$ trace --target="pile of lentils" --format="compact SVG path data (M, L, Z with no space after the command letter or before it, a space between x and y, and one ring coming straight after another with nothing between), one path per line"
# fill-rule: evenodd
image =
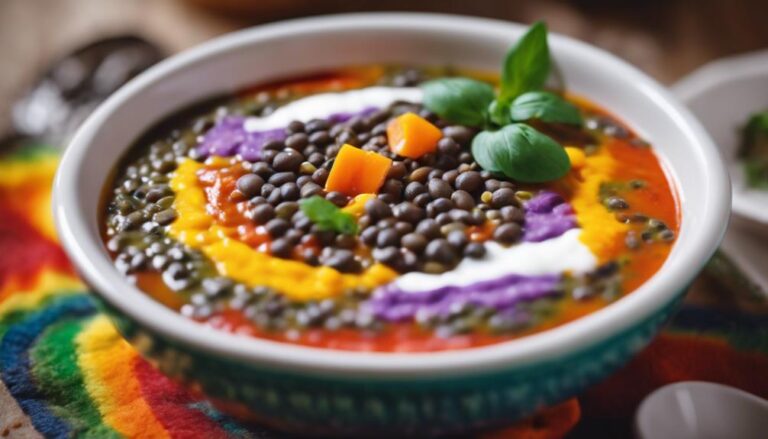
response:
M476 132L470 127L448 124L416 103L396 102L386 108L338 122L320 119L288 124L285 141L271 141L264 146L261 160L245 164L250 172L239 179L236 188L247 200L247 217L267 230L273 240L268 250L274 257L298 259L312 265L327 265L344 272L357 273L377 261L402 272L419 271L438 273L452 269L463 257L482 258L486 251L483 242L468 241L467 228L491 224L491 239L508 246L521 239L524 214L521 203L533 195L481 169L473 160L468 146ZM312 327L374 329L382 325L358 306L371 292L353 289L334 299L293 303L280 293L264 286L250 287L219 275L211 262L203 254L168 237L165 230L176 219L169 180L179 161L186 158L201 160L196 149L200 138L220 119L229 115L266 115L295 96L262 92L249 102L230 101L196 117L180 117L167 122L171 127L147 134L151 141L127 158L116 178L106 217L107 248L114 254L116 267L126 275L159 272L165 285L185 298L181 313L201 320L223 309L241 309L246 317L263 329L291 331ZM354 236L319 230L299 209L298 200L318 195L343 208L351 201L345 194L323 190L335 156L345 143L392 158L393 164L376 198L365 205L365 214L358 219L360 233ZM553 304L538 301L516 316L501 316L484 309L463 309L440 320L417 322L443 335L479 330L506 332L528 326L551 311ZM443 133L435 153L425 155L416 160L396 156L389 150L386 134L387 121L406 112L415 112L439 127ZM604 289L602 284L617 273L611 270L611 276L590 276L563 284L563 293L589 297ZM423 79L418 71L407 70L384 85L413 86ZM295 246L312 238L322 249L296 254ZM604 122L605 132L615 126Z
M343 272L359 272L375 261L385 264L402 273L413 271L439 273L453 268L463 257L480 258L486 253L482 242L470 242L467 236L467 227L482 226L491 220L495 225L492 238L506 245L513 244L521 238L524 215L520 198L531 194L516 191L513 182L500 180L490 173L480 170L468 150L475 131L469 127L447 124L417 104L397 102L386 108L339 123L318 119L304 123L295 121L288 124L285 141L271 141L264 146L261 160L250 164L250 172L237 181L237 190L248 199L248 217L259 224L263 224L272 239L270 251L273 256L299 259L311 265L327 265ZM357 237L318 229L299 208L298 200L318 195L340 207L348 205L352 198L340 192L325 192L324 187L336 155L345 143L392 158L392 165L378 194L364 205L365 212L358 220L360 233ZM417 113L442 129L444 137L439 140L436 152L414 159L400 157L390 151L386 134L388 120L406 112ZM319 252L309 249L299 255L294 255L294 248L299 242L313 240L323 248ZM360 251L361 244L371 251Z

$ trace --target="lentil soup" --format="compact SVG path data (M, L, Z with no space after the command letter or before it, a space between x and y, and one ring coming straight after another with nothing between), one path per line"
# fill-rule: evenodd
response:
M679 221L675 195L651 146L616 118L587 100L565 94L564 99L579 112L580 124L553 122L534 116L527 127L555 141L567 155L567 173L547 182L522 181L478 163L477 137L485 135L476 125L458 123L428 108L423 85L428 80L459 74L497 86L495 76L447 69L369 66L342 69L257 87L207 102L167 119L144 135L120 164L105 198L104 239L118 269L150 296L187 317L223 330L291 343L342 350L414 352L466 348L505 341L566 323L607 305L636 289L661 267L676 237Z

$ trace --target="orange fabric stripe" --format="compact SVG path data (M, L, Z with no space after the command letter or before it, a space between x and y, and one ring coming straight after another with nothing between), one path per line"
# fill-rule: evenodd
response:
M106 424L127 437L136 438L169 438L170 436L159 421L142 395L140 384L133 369L137 354L117 332L106 316L99 316L94 319L77 338L78 352L78 363L81 368L88 393L92 397L99 409Z

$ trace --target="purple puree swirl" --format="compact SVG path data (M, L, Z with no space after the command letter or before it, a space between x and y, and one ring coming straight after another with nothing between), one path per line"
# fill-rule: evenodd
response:
M486 280L462 286L446 286L431 290L412 293L401 290L394 284L390 284L377 290L366 304L367 308L375 317L389 321L404 321L414 319L418 314L419 318L445 317L454 311L469 305L503 311L513 310L519 303L556 295L560 276L556 275L526 276L509 274L498 278Z
M549 191L543 191L524 204L525 214L523 241L530 242L539 242L560 236L567 231L577 227L576 215L570 204L566 203L562 197L556 193Z
M249 132L244 129L245 116L228 116L218 121L203 137L197 149L198 154L204 158L213 155L226 157L239 154L244 160L253 161L260 159L262 146L271 140L284 140L286 136L285 129L281 128L255 132Z
M420 318L445 317L453 311L469 305L493 309L498 312L513 315L519 303L537 300L558 294L559 274L532 276L513 274L506 274L496 278L484 280L462 286L452 285L416 292L404 291L393 282L376 290L365 306L377 318L388 321L405 321ZM554 238L577 226L575 214L571 206L559 195L550 191L542 191L525 204L524 242L539 242Z
M203 137L196 151L200 156L206 158L212 155L227 157L236 155L240 155L245 161L256 161L261 159L261 152L264 145L273 140L283 141L287 136L284 128L279 128L261 131L250 132L245 129L246 116L227 116L218 121ZM332 123L344 122L357 115L368 115L377 109L372 107L365 109L358 113L338 113L330 115L327 120Z

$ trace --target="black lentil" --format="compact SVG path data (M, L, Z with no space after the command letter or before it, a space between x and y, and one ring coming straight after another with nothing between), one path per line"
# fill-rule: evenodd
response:
M290 223L284 219L280 218L275 218L268 221L265 225L266 230L273 238L282 236L290 227Z
M325 198L339 207L343 207L347 205L349 201L349 197L341 192L336 191L332 191L327 194Z
M464 249L464 255L471 258L476 259L483 258L481 257L485 256L486 251L485 247L482 243L478 242L469 242Z
M473 197L467 192L463 190L455 190L451 195L451 200L457 208L469 211L475 207L475 202Z
M514 223L506 223L498 226L495 230L493 235L494 239L500 242L505 244L509 244L513 243L518 240L522 233L522 229L518 224Z
M405 221L412 223L416 223L426 216L424 210L414 204L410 202L402 202L395 206L393 212L396 218L400 220Z
M457 178L455 182L456 188L465 191L469 193L474 193L480 190L483 186L483 179L479 173L475 171L468 171L460 174Z
M431 196L436 199L441 198L448 198L452 195L452 190L449 184L445 181L441 179L437 178L431 178L428 183L428 191Z
M175 210L171 209L167 209L154 214L153 220L160 225L167 225L171 223L175 220L177 216Z
M301 165L304 160L304 156L300 152L289 149L277 154L274 159L272 165L275 170L279 172L289 171L290 172L298 172Z
M426 256L429 260L446 265L453 265L457 258L455 251L451 245L444 239L437 239L432 241L426 246L425 253Z
M296 133L289 136L285 139L285 146L294 150L300 151L309 144L309 139L306 133Z
M268 180L269 184L276 186L280 186L286 183L295 182L297 177L295 173L291 172L277 172L271 176Z
M253 209L251 216L254 221L259 224L266 224L270 219L274 218L275 214L275 210L273 206L269 204L261 204Z
M425 249L428 242L426 237L424 235L417 233L409 233L404 235L402 239L402 246L415 253L419 254Z

